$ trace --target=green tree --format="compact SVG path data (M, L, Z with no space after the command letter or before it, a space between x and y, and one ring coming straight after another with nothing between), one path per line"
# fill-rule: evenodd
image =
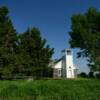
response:
M52 56L53 52L53 48L49 48L51 47L48 45L46 45L46 40L41 38L40 31L36 28L33 28L29 29L25 32L19 35L19 46L18 44L19 52L20 56L21 60L20 60L22 65L24 65L22 69L23 69L22 72L24 71L27 75L32 75L37 77L38 76L40 77L47 76L47 72L49 71L48 65Z
M46 44L46 40L44 39L42 39L40 32L37 28L33 28L29 29L25 32L21 34L18 35L16 32L16 31L13 26L9 16L8 15L9 12L7 8L5 7L0 7L0 77L3 76L14 78L12 77L17 76L29 76L31 75L45 77L43 76L47 76L49 71L51 72L51 69L47 67L52 56L54 50L52 49L54 48L50 48L50 46Z
M83 14L79 14L73 15L71 19L72 19L72 21L71 32L69 32L70 38L71 36L70 40L70 44L72 48L78 48L81 50L77 53L78 55L78 57L85 57L89 58L87 59L89 63L88 65L90 66L91 70L95 71L94 70L100 71L100 12L99 12L94 8L89 8L87 12Z
M13 66L14 62L15 62L13 58L14 54L14 52L13 54L15 48L16 42L16 31L13 26L11 21L8 15L8 11L9 12L7 8L5 7L0 7L0 69L1 75L4 74L8 76L9 74L10 76L13 70Z

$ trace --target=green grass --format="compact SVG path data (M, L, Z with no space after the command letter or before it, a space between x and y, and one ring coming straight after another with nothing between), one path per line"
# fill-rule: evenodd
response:
M35 80L28 82L30 81L24 80L8 81L0 81L0 100L100 100L100 80L90 79L83 79L69 80L63 79L61 80Z

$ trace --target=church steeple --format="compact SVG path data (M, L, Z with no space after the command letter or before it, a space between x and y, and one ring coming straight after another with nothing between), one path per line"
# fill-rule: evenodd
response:
M65 49L63 50L62 51L62 77L70 78L74 78L74 69L73 58L73 54L71 49Z

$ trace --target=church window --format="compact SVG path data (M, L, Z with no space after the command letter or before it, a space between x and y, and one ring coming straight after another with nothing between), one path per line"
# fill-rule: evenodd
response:
M71 66L69 66L69 69L71 69Z
M71 55L71 50L67 50L67 55Z

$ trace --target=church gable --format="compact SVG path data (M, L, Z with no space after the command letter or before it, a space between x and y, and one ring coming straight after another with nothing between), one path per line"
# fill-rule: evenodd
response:
M57 68L62 68L62 59L60 59L56 61L54 66L52 67Z

